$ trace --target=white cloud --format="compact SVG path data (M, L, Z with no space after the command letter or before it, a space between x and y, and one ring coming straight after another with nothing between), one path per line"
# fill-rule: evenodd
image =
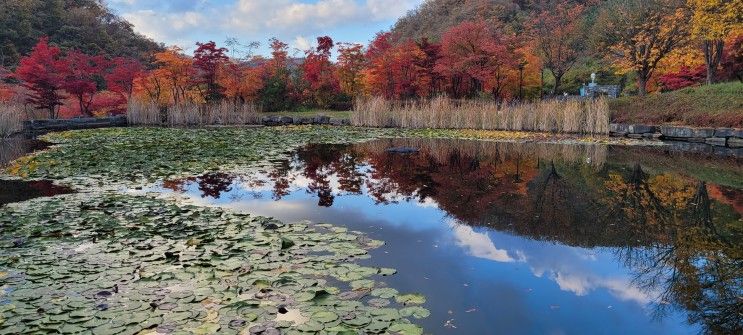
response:
M456 244L467 250L467 253L471 256L505 263L516 261L508 254L507 250L497 248L486 233L477 233L472 227L454 222L450 222L449 224L452 230Z
M292 44L292 47L300 50L307 50L311 48L312 46L308 39L302 36L297 36L294 40Z
M472 227L458 223L454 220L450 220L446 223L451 229L456 244L466 250L467 254L474 257L505 263L519 262L527 264L534 276L551 280L555 282L560 290L573 293L578 296L585 296L596 290L604 290L621 300L635 302L644 306L651 302L658 296L658 292L646 292L635 286L628 277L598 273L587 264L598 261L595 251L581 248L572 248L560 246L552 246L545 249L537 248L530 251L542 250L540 254L528 255L523 250L510 250L498 248L487 232L477 232Z
M168 44L189 43L198 40L213 39L219 41L227 36L234 36L246 40L265 40L274 36L285 39L310 36L318 36L341 30L345 34L352 34L362 32L370 39L375 31L365 31L369 25L389 24L423 1L421 0L319 0L311 2L292 0L232 0L220 2L208 2L201 0L188 0L187 5L175 0L149 2L134 0L108 0L112 6L123 11L122 16L133 24L135 30L158 41ZM299 48L305 44L294 43Z
M168 44L172 44L184 46L190 46L194 40L190 38L190 31L203 27L208 23L205 17L202 13L196 12L189 12L166 14L157 12L153 10L139 10L122 15L124 18L135 26L137 31L157 41L164 41Z

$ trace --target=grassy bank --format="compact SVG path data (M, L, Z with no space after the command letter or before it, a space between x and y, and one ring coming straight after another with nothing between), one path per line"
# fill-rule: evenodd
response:
M462 101L441 97L428 100L399 102L390 101L377 97L356 100L351 121L354 126L414 128L463 129L553 132L560 133L608 134L609 116L607 101L602 99L584 101L576 100L547 100L534 103L500 105L492 101L468 100Z
M628 123L671 124L698 126L733 127L743 128L743 83L736 82L687 88L667 93L652 94L646 97L623 97L609 102L611 113L612 122Z

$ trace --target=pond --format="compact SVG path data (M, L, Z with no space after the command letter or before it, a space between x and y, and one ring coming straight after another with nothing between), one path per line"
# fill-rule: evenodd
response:
M587 333L626 334L659 334L732 333L742 328L740 316L743 291L743 171L741 159L674 153L662 148L589 145L527 144L449 140L384 139L358 144L312 144L292 152L288 159L274 161L271 168L238 174L216 172L190 178L167 180L143 191L183 195L195 204L228 208L293 222L305 220L328 223L366 233L369 237L387 242L360 264L396 268L400 272L383 280L398 291L421 292L432 315L416 322L432 334L564 334ZM417 148L415 152L389 152L388 148Z

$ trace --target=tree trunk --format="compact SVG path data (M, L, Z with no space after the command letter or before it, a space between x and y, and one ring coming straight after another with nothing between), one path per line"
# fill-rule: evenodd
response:
M544 96L544 68L540 68L540 98L541 100Z
M638 87L638 95L642 97L646 96L647 92L647 80L646 75L638 73L637 83Z
M561 84L561 79L563 75L564 74L555 75L553 72L553 76L555 77L555 84L554 86L551 94L554 96L556 96L559 92L559 91Z
M707 74L706 84L711 84L715 83L716 79L716 72L722 59L723 52L724 48L724 40L705 40L703 43L703 48L705 59Z

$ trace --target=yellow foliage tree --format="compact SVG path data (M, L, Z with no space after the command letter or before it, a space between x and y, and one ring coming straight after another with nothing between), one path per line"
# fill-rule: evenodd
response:
M688 41L689 19L689 13L683 0L615 0L609 2L598 18L598 26L597 30L602 32L599 38L599 45L607 51L607 55L615 61L619 67L626 71L634 71L637 76L638 94L644 96L647 92L647 84L661 61L675 49Z
M723 56L725 39L732 33L741 31L743 26L743 0L688 0L688 4L692 12L692 34L695 39L699 40L704 54L704 58L707 72L707 84L712 84L715 80L715 74L719 66Z

